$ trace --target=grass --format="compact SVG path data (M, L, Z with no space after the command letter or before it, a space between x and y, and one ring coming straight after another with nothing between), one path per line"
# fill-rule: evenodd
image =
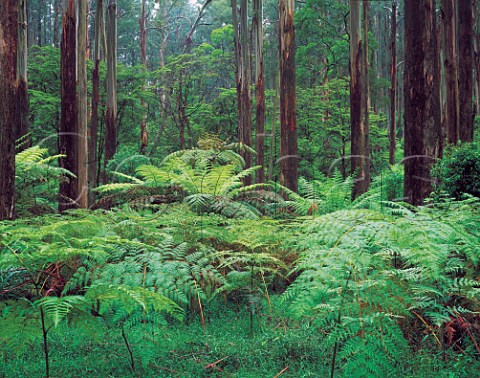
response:
M250 337L250 313L246 305L230 304L221 308L212 308L206 311L207 322L204 330L197 315L192 315L187 322L163 327L141 324L126 330L134 356L136 367L135 372L130 369L129 354L118 329L109 329L105 324L91 323L63 325L51 335L51 365L52 377L182 377L186 378L229 377L251 378L258 377L330 377L331 350L324 349L322 331L310 325L308 321L298 322L285 318L278 297L273 297L274 314L270 313L267 303L262 303L263 307L253 318L253 333ZM405 356L404 378L423 377L471 377L480 376L480 362L472 357L472 353L433 353L427 350L421 350L411 356ZM3 351L0 378L22 377L37 378L43 377L43 358L39 340L27 353L17 357ZM345 377L340 363L336 376Z
M106 326L82 325L82 329L73 325L64 325L51 335L51 368L53 377L222 377L274 377L282 371L281 377L312 377L325 376L328 371L327 361L322 359L326 352L321 346L318 331L305 324L298 323L292 324L280 317L261 313L253 317L253 335L250 336L250 314L248 309L240 305L228 305L227 307L207 315L207 323L204 330L195 315L188 322L164 327L141 324L126 330L135 359L136 367L134 372L130 371L129 354L118 329L112 330ZM3 355L3 364L0 377L27 377L34 378L43 376L43 362L41 348L38 346L22 356Z

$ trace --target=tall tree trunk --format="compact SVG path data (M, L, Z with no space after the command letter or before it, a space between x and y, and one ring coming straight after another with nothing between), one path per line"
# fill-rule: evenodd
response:
M0 220L11 219L15 216L14 199L15 165L15 128L20 120L20 114L16 98L16 77L18 33L18 7L17 0L1 0L0 5L0 118Z
M159 77L157 91L159 92L160 102L160 123L156 134L155 139L151 147L150 156L154 155L157 149L166 126L166 119L167 100L166 91L164 87L165 83L165 80L163 72L158 75ZM165 66L165 52L167 47L169 32L163 29L160 31L161 35L161 41L159 47L159 59L160 69L163 69ZM160 15L163 19L167 19L169 10L166 4L162 4L160 7ZM155 3L159 4L159 0L156 0Z
M248 147L252 147L251 136L252 132L251 109L250 84L251 73L248 24L248 0L241 0L240 7L240 41L239 48L240 46L241 67L239 71L240 89L240 101L241 121L239 125L239 141ZM252 153L246 150L241 152L241 154L245 161L245 167L248 168L252 165ZM249 176L244 178L245 185L251 185L251 177Z
M396 85L397 61L396 47L397 19L397 0L393 0L392 3L391 34L391 42L390 46L391 54L391 61L390 76L391 80L390 95L390 116L389 139L389 165L395 165L396 143L396 93L397 89Z
M60 166L77 175L77 158L76 154L77 150L76 146L78 143L76 132L77 133L78 116L76 94L76 48L77 44L76 31L76 14L77 0L63 0L61 56L61 118L59 138L59 153L66 156L60 160ZM64 177L60 184L59 212L67 209L76 207L77 191L77 186L76 179Z
M350 84L350 115L351 137L351 170L356 178L353 190L352 197L355 198L368 190L368 185L366 167L365 127L364 122L362 94L363 94L362 84L362 46L360 22L360 2L356 0L350 0L350 73L351 77Z
M443 64L445 56L445 47L442 41L443 41L443 23L438 21L437 30L437 39L439 46L437 54L438 71L440 72L440 99L441 121L441 153L444 150L447 139L447 89L446 80L445 65Z
M281 141L280 146L280 184L295 192L298 190L298 164L297 141L296 118L296 87L295 64L295 54L296 50L295 39L294 16L294 0L279 0L279 56L280 78L280 137Z
M27 23L26 0L18 0L18 40L17 63L17 103L20 113L20 119L16 131L15 137L17 140L25 136L29 133L29 109L28 98L27 75ZM23 140L19 148L24 149L30 146L30 136L27 140Z
M167 97L165 92L164 83L164 74L160 72L159 77L159 85L156 89L159 91L160 103L160 123L150 152L150 156L154 155L159 144L163 133L165 129L165 118L167 103ZM163 32L161 33L162 41L160 44L159 51L159 61L160 69L163 69L165 66L165 52L167 44L168 35ZM166 19L166 7L163 7L163 14Z
M459 136L461 141L468 142L473 141L474 136L472 99L473 95L472 81L473 77L473 19L472 0L458 0L458 34L459 56L459 75L458 79L459 101L460 112L459 119Z
M107 10L106 30L107 50L107 79L106 88L107 94L106 117L105 148L104 167L105 169L109 159L110 161L116 152L117 146L117 82L117 0L109 0ZM106 173L104 170L104 176L103 180L106 184Z
M53 41L54 47L59 47L59 29L60 31L59 25L60 21L61 5L61 0L55 0L54 3L54 22L53 37Z
M456 0L442 0L443 22L443 37L445 52L445 57L444 62L446 82L446 99L447 109L446 114L447 136L448 143L455 144L459 141L459 105L458 82L457 53L456 22Z
M186 112L186 108L188 104L186 99L187 95L183 93L183 69L181 69L179 73L179 84L177 100L178 108L179 128L180 150L185 150L185 130L189 121Z
M440 126L439 78L438 65L435 5L435 0L405 0L405 69L404 73L405 127L405 160L404 193L407 200L414 205L420 205L431 192L432 186L430 171L432 164L438 155L440 146Z
M93 204L95 200L95 193L93 190L96 185L99 172L97 168L98 164L97 148L98 142L98 123L100 96L100 65L102 58L102 48L105 53L104 28L104 9L103 0L97 0L95 16L95 42L94 51L95 55L94 62L94 68L92 71L92 105L88 147L89 153L89 170L88 174L89 184L89 204Z
M238 141L241 142L242 138L241 131L240 133L242 123L241 94L241 83L240 79L241 63L240 33L240 31L238 20L238 9L236 0L231 0L232 14L232 20L234 31L234 46L235 74L236 84L237 106L237 123Z
M141 5L141 15L139 19L140 31L140 53L141 63L146 73L148 69L147 64L147 39L146 16L146 0L142 0ZM142 94L140 97L140 103L143 113L141 122L140 127L140 153L145 154L148 143L147 116L148 106L144 99Z
M251 120L250 97L249 85L250 79L250 64L248 44L248 4L246 0L241 0L240 9L238 9L236 0L232 0L232 19L234 27L235 74L236 80L237 105L238 115L238 141L244 145L251 146ZM251 167L251 153L245 151L241 151L240 155L244 158L246 167ZM251 183L251 178L248 177L243 180L247 185ZM238 11L240 15L240 20L238 20Z
M35 44L35 38L34 17L35 13L32 6L28 6L26 7L27 17L27 46L29 47Z
M369 65L368 33L369 27L369 5L368 1L363 1L363 20L364 22L363 35L362 78L363 87L362 85L363 118L363 143L364 149L363 153L364 159L364 175L361 187L362 193L368 191L370 183L370 150L369 127L370 94Z
M36 21L37 22L36 27L37 27L36 32L36 38L37 44L38 46L42 46L42 23L43 19L42 14L43 14L42 9L42 4L44 0L37 0Z
M88 208L88 146L87 107L87 74L86 70L87 48L87 4L88 0L78 0L78 9L77 60L78 64L77 69L77 107L78 111L76 152L77 168L77 186L76 190L77 196L77 204L79 208Z
M264 65L264 52L263 41L264 37L263 28L263 0L253 0L253 27L255 34L255 88L256 110L256 164L262 167L256 172L256 183L263 183L265 180L265 151L264 140L266 117L265 88Z
M474 55L475 77L475 85L474 83L475 91L475 103L474 114L478 115L480 112L480 30L478 26L480 22L479 14L478 9L478 0L473 0L473 4L474 24L476 26L474 30Z
M42 7L43 27L42 31L43 35L42 34L43 44L45 46L47 46L51 44L47 37L48 32L50 23L50 16L51 16L49 7L47 7L47 1L49 0L42 0Z
M269 171L268 175L269 181L273 181L274 161L274 155L276 155L276 131L277 115L277 111L279 99L279 76L278 67L277 65L276 73L273 80L274 84L275 92L273 102L272 124L271 129L270 141L269 160Z

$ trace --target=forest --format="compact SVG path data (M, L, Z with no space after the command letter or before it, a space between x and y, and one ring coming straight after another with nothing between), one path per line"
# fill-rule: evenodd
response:
M480 3L476 0L0 0L0 378L34 377L382 377L480 377Z

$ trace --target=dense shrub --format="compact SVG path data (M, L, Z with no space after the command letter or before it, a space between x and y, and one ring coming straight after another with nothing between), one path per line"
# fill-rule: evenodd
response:
M470 194L480 198L480 146L476 143L466 143L446 150L444 157L438 161L433 170L433 176L438 180L437 187L438 191L447 193L449 195L458 199L464 194Z

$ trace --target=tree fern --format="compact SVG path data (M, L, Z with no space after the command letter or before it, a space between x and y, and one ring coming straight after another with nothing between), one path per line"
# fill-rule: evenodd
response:
M96 189L102 193L116 192L136 187L179 188L185 193L184 201L190 205L195 212L217 212L229 216L245 217L254 218L260 215L259 210L255 211L253 203L249 205L240 199L239 190L243 187L243 192L259 188L255 186L246 189L243 185L242 179L253 174L260 167L251 167L243 170L244 163L242 158L231 150L206 150L194 149L174 153L166 157L159 166L149 165L140 165L137 169L137 173L142 179L131 177L130 183L115 183L102 186ZM122 175L122 179L128 179L128 175Z

